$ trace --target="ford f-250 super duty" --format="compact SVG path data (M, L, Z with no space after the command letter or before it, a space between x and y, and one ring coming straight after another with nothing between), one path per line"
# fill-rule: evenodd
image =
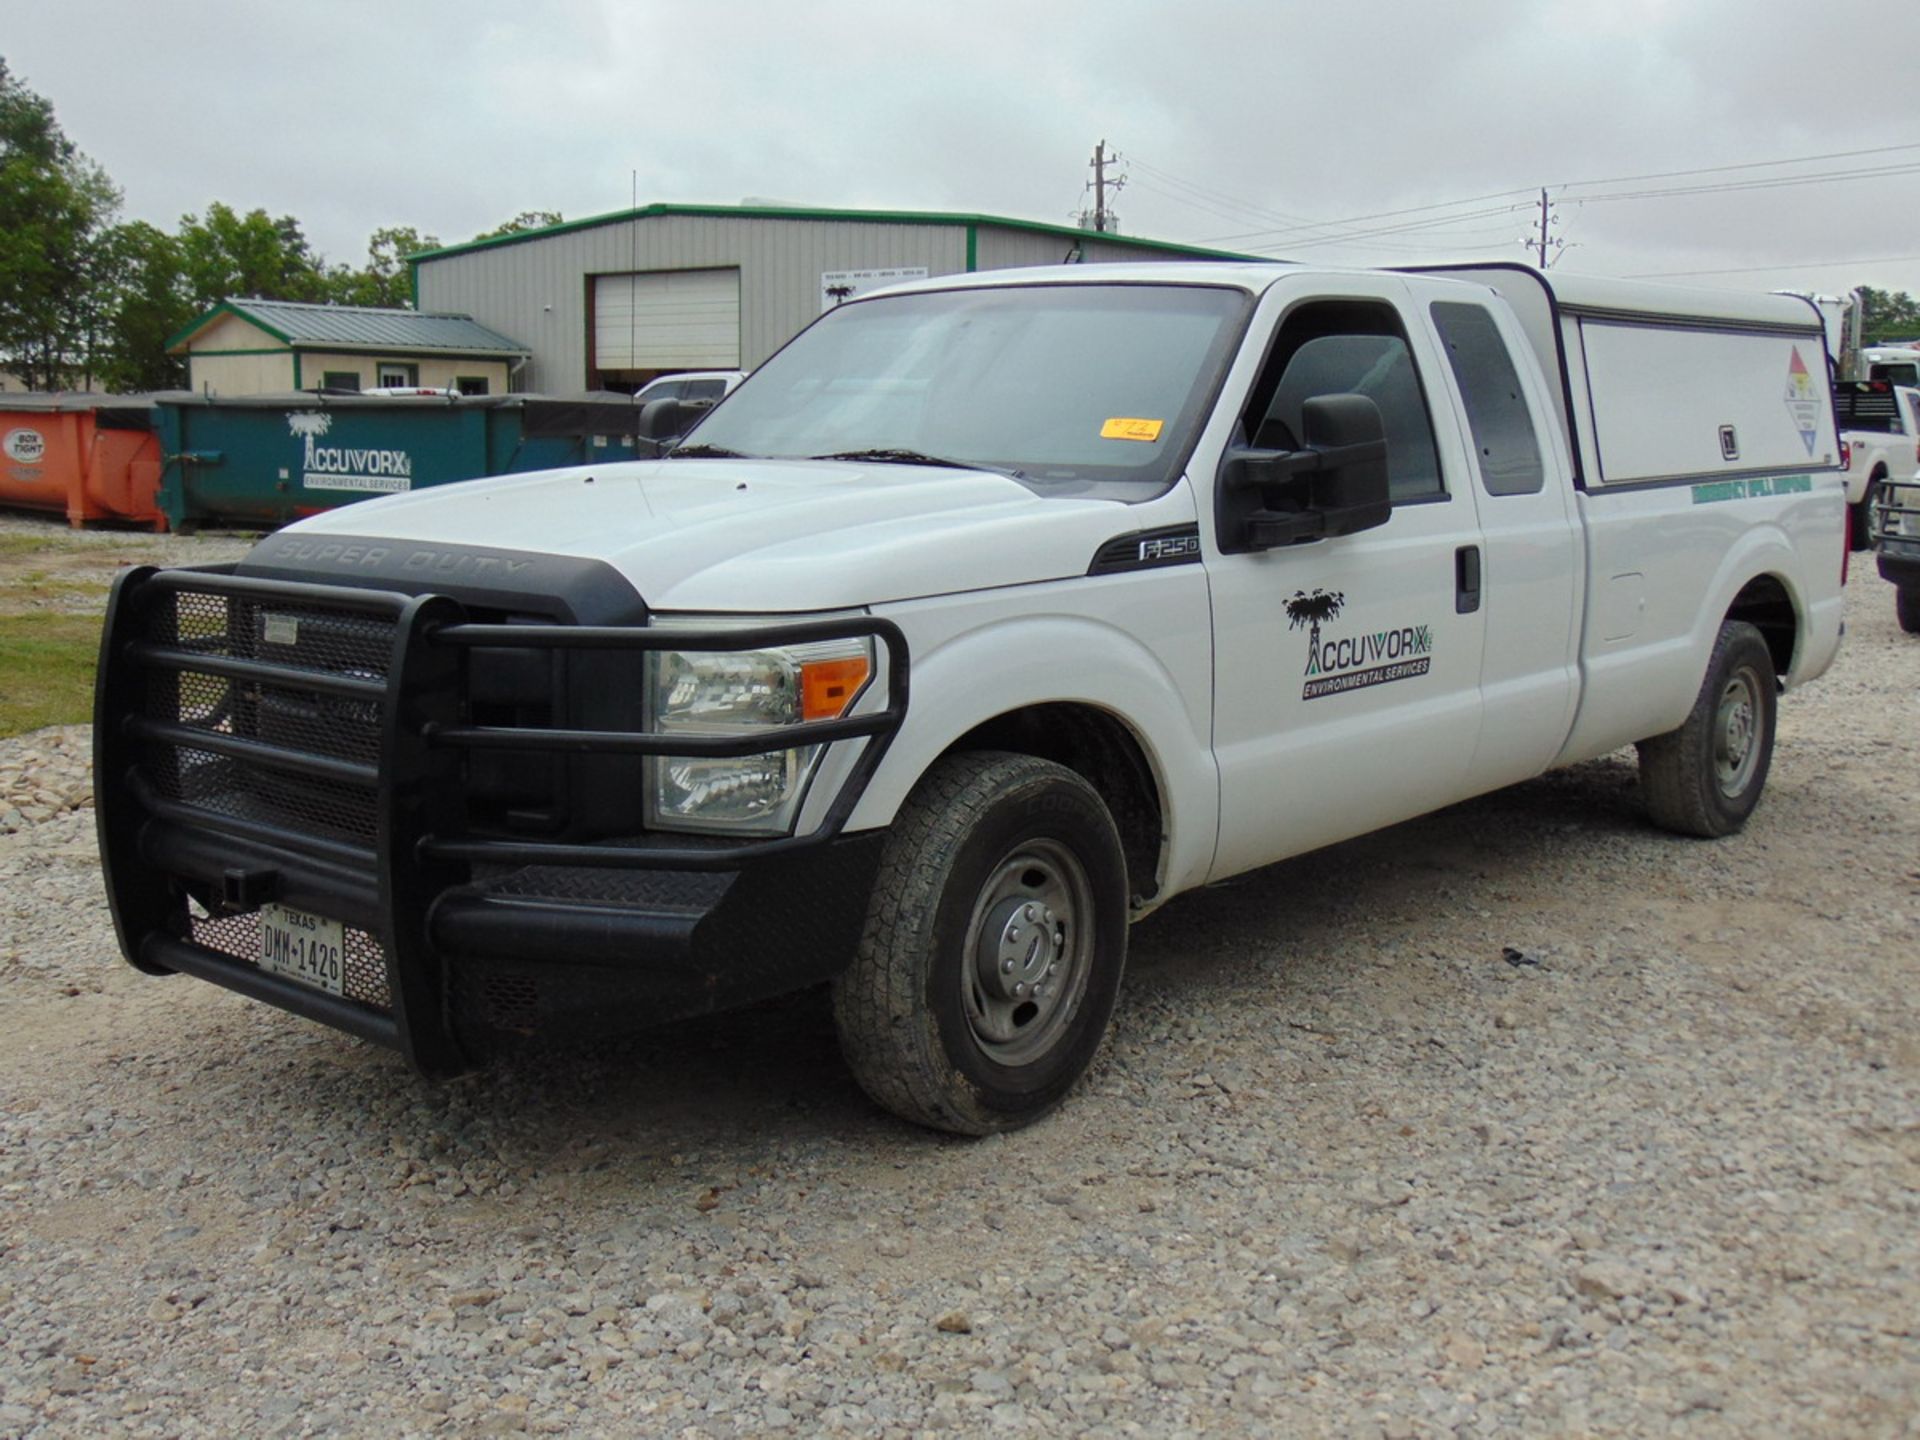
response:
M829 980L844 1052L870 1095L912 1120L972 1134L1021 1125L1061 1100L1100 1045L1121 977L1129 924L1180 892L1637 742L1651 818L1691 836L1737 830L1760 799L1774 741L1776 693L1826 670L1840 638L1846 523L1820 319L1806 302L1544 277L1516 266L1405 274L1202 263L1019 271L921 282L841 305L789 343L663 458L492 480L356 505L289 526L228 567L128 572L112 596L97 700L98 810L108 889L125 956L146 973L188 972L397 1049L428 1073L451 1072L517 1037L630 1028Z

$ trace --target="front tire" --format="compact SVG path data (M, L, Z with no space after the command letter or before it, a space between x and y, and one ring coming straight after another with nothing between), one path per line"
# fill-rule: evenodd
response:
M1849 540L1851 551L1860 552L1871 548L1872 511L1876 503L1885 472L1877 472L1869 481L1858 504L1849 507Z
M1901 629L1908 634L1920 633L1920 586L1896 587L1895 598L1896 617Z
M1758 803L1769 771L1776 721L1776 679L1770 651L1759 631L1747 622L1727 621L1720 628L1699 693L1685 722L1676 730L1638 743L1642 793L1652 821L1677 833L1714 839L1740 830Z
M1022 1127L1054 1108L1088 1067L1105 1034L1125 961L1128 889L1124 856L1112 818L1097 792L1072 770L1032 757L994 751L952 755L933 768L910 796L890 831L856 959L833 985L833 1009L844 1055L865 1092L896 1115L936 1129L978 1136Z

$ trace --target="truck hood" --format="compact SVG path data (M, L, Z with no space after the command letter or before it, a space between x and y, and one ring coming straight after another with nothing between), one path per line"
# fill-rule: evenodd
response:
M1110 499L1042 498L1018 482L991 472L908 465L765 460L690 459L620 463L479 480L355 504L301 521L279 534L317 538L330 535L537 552L606 562L626 576L653 610L770 613L840 609L962 590L982 589L1084 575L1101 543L1141 526L1134 507ZM1191 520L1191 504L1178 516L1153 505L1155 524Z

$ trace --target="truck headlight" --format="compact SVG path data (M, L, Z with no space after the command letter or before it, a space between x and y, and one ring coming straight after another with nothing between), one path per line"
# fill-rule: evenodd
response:
M874 651L870 639L845 639L750 651L658 651L647 654L649 729L661 735L738 736L839 717L848 713L874 675ZM808 745L734 757L656 756L648 759L646 820L650 828L668 830L716 830L745 834L787 834L790 830L824 746Z

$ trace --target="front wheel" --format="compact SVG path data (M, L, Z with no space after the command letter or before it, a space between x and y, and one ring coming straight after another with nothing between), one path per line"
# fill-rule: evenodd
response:
M843 1051L863 1090L893 1113L933 1128L976 1135L1019 1128L1056 1106L1091 1062L1106 1031L1124 965L1128 894L1124 856L1112 818L1097 792L1074 772L1032 756L980 751L947 757L920 782L891 828L856 960L833 984L833 1008Z
M1896 616L1901 629L1908 634L1920 633L1920 586L1896 588Z
M1776 719L1776 685L1771 653L1759 631L1747 622L1727 621L1720 629L1701 688L1686 721L1676 730L1638 743L1642 791L1649 815L1658 825L1678 833L1712 838L1738 832L1758 804L1770 766Z
M1849 507L1849 545L1854 552L1862 552L1872 547L1872 511L1878 500L1883 475L1877 474L1868 481L1859 503Z

